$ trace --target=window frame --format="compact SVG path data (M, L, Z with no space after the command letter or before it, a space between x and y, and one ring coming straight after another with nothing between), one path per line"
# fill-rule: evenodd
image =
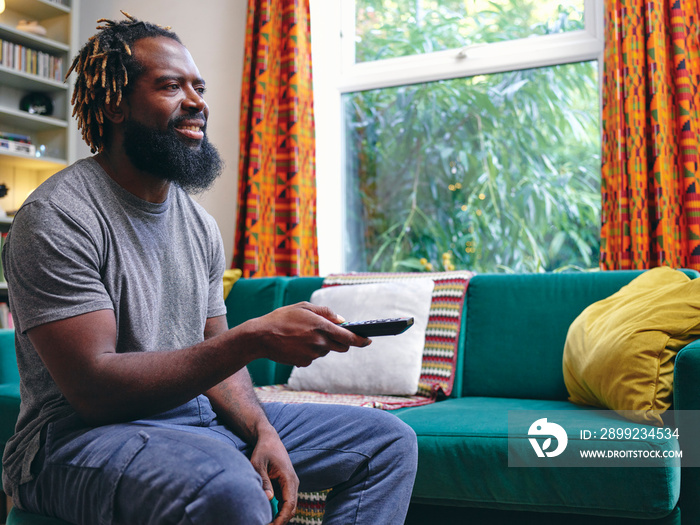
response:
M528 38L488 44L478 44L461 48L355 64L355 0L341 0L341 80L339 87L342 92L350 92L503 72L521 69L528 69L598 59L603 49L603 0L584 0L584 30L548 35L535 35Z
M344 250L345 238L345 217L343 189L345 181L343 144L344 137L341 96L345 93L465 77L593 60L599 61L599 90L602 108L602 68L604 49L604 0L584 0L584 29L554 35L538 35L523 39L487 44L479 44L462 48L355 64L355 0L340 0L336 3L325 0L310 0L311 15L317 154L317 212L320 270L321 276L345 270Z

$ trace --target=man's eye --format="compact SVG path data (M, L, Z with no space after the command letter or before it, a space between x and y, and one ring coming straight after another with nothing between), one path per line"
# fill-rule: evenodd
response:
M204 95L206 92L206 88L204 87L197 87L196 90L200 95Z

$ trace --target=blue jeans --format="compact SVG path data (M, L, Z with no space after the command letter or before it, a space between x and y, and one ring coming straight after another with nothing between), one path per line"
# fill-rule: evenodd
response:
M273 520L271 507L262 489L261 480L248 460L253 449L219 422L206 396L199 396L186 404L155 417L130 423L87 428L75 417L49 425L44 445L32 467L36 479L20 486L19 497L23 509L84 525L139 524L217 525L222 524L266 524ZM417 465L417 446L414 432L392 414L380 410L334 405L303 405L270 403L262 405L285 446L300 480L300 491L308 492L333 488L327 499L324 523L341 525L360 524L401 524L405 520Z

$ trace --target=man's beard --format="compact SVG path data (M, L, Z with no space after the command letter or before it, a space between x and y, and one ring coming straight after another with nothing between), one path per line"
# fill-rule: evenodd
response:
M189 193L197 193L207 190L221 173L223 169L223 162L216 148L209 141L205 134L198 148L190 147L186 142L191 142L178 137L175 128L178 120L193 119L189 117L170 120L165 132L131 120L126 122L124 132L124 147L127 155L135 167L164 180L175 183Z

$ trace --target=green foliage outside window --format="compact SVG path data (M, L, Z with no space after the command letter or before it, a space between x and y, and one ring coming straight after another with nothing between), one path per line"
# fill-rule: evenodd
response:
M392 271L463 268L479 271L546 271L597 266L600 220L600 137L597 63L586 62L352 93L344 96L346 143L346 220L349 239L346 256L349 270ZM527 24L527 15L535 19L536 1L510 0L511 9L503 7L504 2L488 2L499 9L499 17L487 17L489 33L503 39L521 37L524 25L536 34L582 27L581 14L558 7L556 21ZM440 25L425 24L420 32L402 31L402 42L416 53L423 52L433 35L441 36ZM377 31L370 40L378 58L394 45L398 31ZM423 20L447 17L449 4L455 2L421 2L439 7L422 11ZM357 0L365 7L380 0ZM392 35L389 41L382 41L382 35Z
M571 31L583 28L583 0L356 0L356 63L457 48L467 45L493 43L541 35Z

